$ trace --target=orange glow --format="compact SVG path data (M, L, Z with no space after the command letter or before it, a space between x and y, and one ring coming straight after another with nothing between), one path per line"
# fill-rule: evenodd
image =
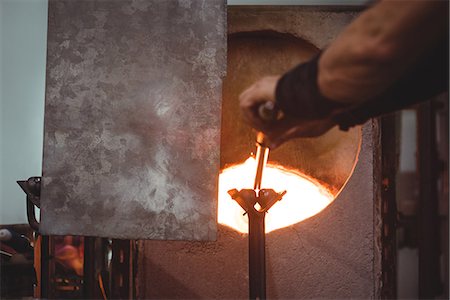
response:
M266 215L266 233L297 223L318 213L331 203L334 199L333 195L325 188L317 183L298 173L289 171L279 166L268 164L264 170L261 188L271 188L278 192L287 191L282 200L278 202L270 209ZM219 177L218 218L219 223L230 227L242 233L248 233L248 219L243 210L229 195L227 191L233 189L252 189L255 177L256 163L252 156L245 163L233 166L223 170Z

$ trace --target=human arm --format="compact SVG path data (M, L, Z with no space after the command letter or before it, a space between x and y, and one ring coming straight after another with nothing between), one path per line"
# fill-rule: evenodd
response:
M351 113L359 114L352 120L345 120L350 127L378 114L372 115L364 111L363 104L371 102L371 109L379 114L388 111L396 100L393 96L403 95L400 90L411 83L421 83L421 68L415 67L416 63L426 57L442 36L446 37L447 19L448 10L441 7L448 7L446 2L412 1L414 2L384 1L364 12L318 57L293 69L278 80L278 77L265 78L252 86L240 96L240 101L244 117L252 126L265 132L276 146L288 139L299 136L309 136L320 135L338 123L337 112L351 109ZM259 120L255 109L262 101L275 101L276 97L278 107L283 108L286 118L268 125ZM405 103L395 103L391 109L399 109ZM339 114L340 119L346 114ZM410 73L414 75L407 78Z
M337 102L350 103L364 102L380 94L410 68L421 56L434 47L449 32L445 30L448 26L448 1L429 1L423 0L411 1L387 0L378 3L363 13L351 23L323 53L319 62L319 75L317 79L317 84L322 95Z

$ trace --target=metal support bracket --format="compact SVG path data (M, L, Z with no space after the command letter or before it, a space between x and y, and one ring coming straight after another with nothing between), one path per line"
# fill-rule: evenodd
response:
M278 193L271 189L261 189L257 195L256 190L244 189L240 191L233 189L228 192L233 199L244 209L248 216L249 222L249 299L266 299L266 282L265 259L265 214L276 202L282 199L286 192ZM259 208L255 207L258 203Z
M39 223L36 218L35 213L35 207L40 208L40 203L41 181L41 177L35 176L37 177L31 177L27 180L16 181L22 189L26 194L27 217L30 227L37 232L39 232Z

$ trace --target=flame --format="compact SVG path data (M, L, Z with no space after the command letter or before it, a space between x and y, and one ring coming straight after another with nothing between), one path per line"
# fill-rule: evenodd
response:
M276 203L267 213L265 226L266 233L297 223L318 213L331 203L334 199L333 195L324 187L303 175L297 172L293 172L276 165L268 164L264 170L262 181L262 188L271 188L278 192L287 191L282 200ZM248 233L248 219L243 210L229 195L227 191L233 189L252 189L255 177L256 163L255 158L251 157L242 164L237 165L224 169L219 176L218 219L219 223L230 227L242 233Z

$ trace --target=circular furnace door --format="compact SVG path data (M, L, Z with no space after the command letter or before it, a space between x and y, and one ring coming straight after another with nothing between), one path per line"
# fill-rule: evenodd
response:
M255 131L242 121L239 108L238 95L255 81L263 76L281 74L298 64L309 59L320 51L313 45L292 35L266 31L238 33L228 36L228 60L227 76L224 82L223 93L221 141L221 173L219 181L219 201L218 222L245 233L247 229L247 219L239 205L233 201L226 192L231 189L253 188L253 183L256 165L251 157L255 150ZM290 141L270 152L268 166L264 172L262 188L272 188L278 192L286 190L286 194L281 201L271 208L266 218L266 228L267 232L299 222L320 212L334 200L351 175L358 157L361 140L361 127L356 127L344 132L335 127L324 135L316 138L301 138Z

